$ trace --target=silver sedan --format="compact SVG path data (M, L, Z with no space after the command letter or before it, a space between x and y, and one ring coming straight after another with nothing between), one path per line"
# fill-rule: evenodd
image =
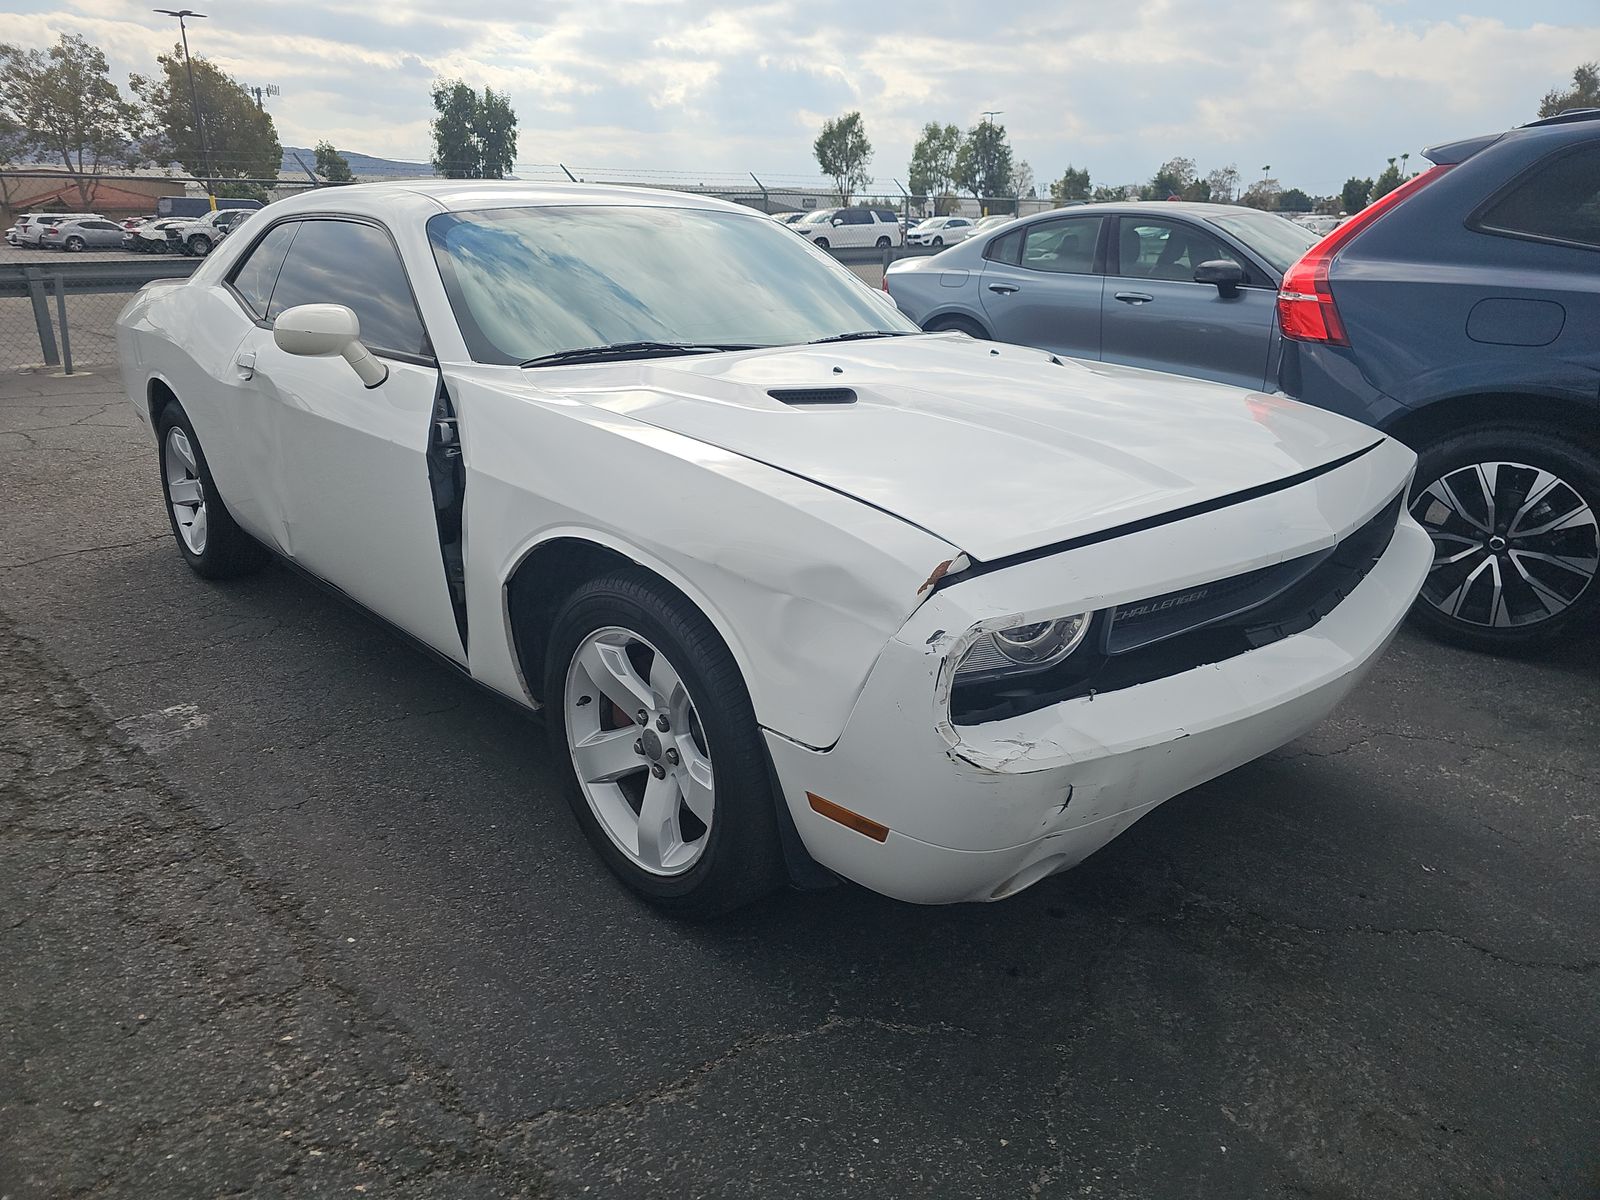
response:
M1275 390L1279 349L1275 301L1283 273L1318 238L1281 216L1241 207L1173 202L1076 206L1010 222L944 252L892 263L883 285L903 311L926 330L960 330L979 337L1037 347L1070 356L1169 371L1260 390Z
M57 248L72 252L78 252L91 248L121 248L124 233L119 225L100 217L82 218L72 218L44 224L41 230L38 244L44 248Z

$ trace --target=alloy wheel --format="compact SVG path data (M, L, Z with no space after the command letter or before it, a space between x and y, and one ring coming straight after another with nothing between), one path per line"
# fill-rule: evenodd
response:
M196 456L186 433L181 427L173 426L168 430L163 444L162 463L167 496L175 524L183 543L192 554L201 555L205 552L207 536L207 517L205 496Z
M1600 530L1593 507L1575 488L1552 472L1522 463L1485 461L1451 470L1415 495L1410 512L1433 538L1435 558L1422 590L1422 598L1445 616L1470 625L1500 629L1527 626L1554 617L1575 603L1592 584L1600 564Z
M683 875L700 860L708 843L715 812L713 767L703 727L686 685L667 657L639 634L615 625L590 632L579 644L568 667L564 697L566 737L579 786L595 818L618 849L637 867L656 876Z

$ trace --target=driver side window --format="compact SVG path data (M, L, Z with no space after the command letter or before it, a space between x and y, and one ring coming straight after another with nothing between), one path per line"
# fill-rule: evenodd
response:
M373 352L428 357L433 354L414 301L407 276L394 246L386 232L371 225L336 219L308 219L302 222L277 277L266 315L269 321L288 308L309 303L334 303L351 308L359 320L361 341Z

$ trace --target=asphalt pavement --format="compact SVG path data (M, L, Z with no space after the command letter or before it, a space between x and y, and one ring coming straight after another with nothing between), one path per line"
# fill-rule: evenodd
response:
M105 361L80 376L0 375L0 1197L523 1196L1329 1198L1600 1197L1600 647L1593 641L1539 661L1495 661L1404 633L1356 696L1309 737L1165 805L1080 868L997 905L931 909L895 904L847 884L819 894L788 893L718 924L676 925L629 899L590 854L560 796L536 724L283 568L223 586L193 577L170 544L150 446Z

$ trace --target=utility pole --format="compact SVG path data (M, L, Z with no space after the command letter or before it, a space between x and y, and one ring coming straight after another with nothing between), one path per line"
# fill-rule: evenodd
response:
M273 84L261 86L253 86L248 89L255 97L258 107L258 111L264 111L264 97L275 97L281 94L280 86Z
M180 24L180 32L195 124L200 143L202 168L208 195L214 191L209 164L209 151L192 68L192 63L186 36L186 18L206 19L208 15L189 10L178 10L156 9L155 13L176 17Z

